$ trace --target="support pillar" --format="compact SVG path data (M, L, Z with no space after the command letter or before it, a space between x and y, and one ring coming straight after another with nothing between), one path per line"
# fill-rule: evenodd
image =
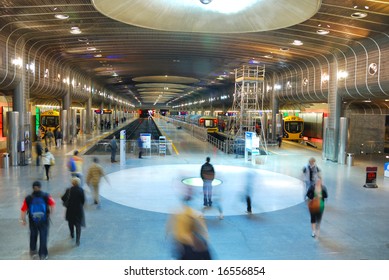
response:
M70 84L67 92L63 98L63 103L62 101L63 106L62 110L66 112L66 114L62 116L61 123L64 126L62 127L63 139L64 143L70 143L70 135L69 124L70 124L72 120L69 118L70 114L71 96L71 87Z
M339 130L339 123L341 112L341 98L338 93L337 62L335 56L329 65L328 98L328 106L329 112L327 128L325 134L326 136L323 140L323 150L325 150L324 158L336 162L338 159L338 152Z
M18 157L19 129L19 124L20 116L19 112L15 111L11 111L7 112L7 124L8 128L7 143L7 152L9 153L10 157L10 165L13 166L17 166L18 164Z
M90 134L92 130L93 124L93 117L91 110L92 112L92 97L90 96L87 101L86 103L86 107L85 124L86 122L85 132L86 134Z

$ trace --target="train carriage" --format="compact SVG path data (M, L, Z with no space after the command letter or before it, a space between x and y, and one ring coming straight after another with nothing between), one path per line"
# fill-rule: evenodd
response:
M303 139L304 121L302 118L295 116L288 116L283 119L283 139L287 140L298 141L302 140Z

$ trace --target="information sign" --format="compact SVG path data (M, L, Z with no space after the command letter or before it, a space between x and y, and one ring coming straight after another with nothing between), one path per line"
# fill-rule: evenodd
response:
M366 182L364 186L366 188L377 188L378 186L376 185L377 173L377 167L366 167Z

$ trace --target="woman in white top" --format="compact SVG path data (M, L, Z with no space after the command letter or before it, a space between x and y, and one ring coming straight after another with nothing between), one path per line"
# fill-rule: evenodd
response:
M54 165L55 161L55 159L53 155L48 149L49 148L45 148L45 152L42 156L42 161L45 168L46 173L46 177L49 182L49 172L51 165Z

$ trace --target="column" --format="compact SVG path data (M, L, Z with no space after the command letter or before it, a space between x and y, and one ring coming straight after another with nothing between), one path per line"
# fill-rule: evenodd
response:
M66 143L70 143L70 136L69 125L72 121L70 118L71 95L72 89L71 91L71 86L69 83L68 88L68 89L65 95L64 94L62 105L63 103L63 112L61 121L63 137L63 142Z
M341 113L341 99L338 93L338 85L337 72L338 66L335 56L329 65L328 98L328 105L329 113L326 134L325 132L326 137L323 141L323 148L325 151L324 158L332 161L337 162L338 158L338 146L339 124Z
M92 122L93 117L92 112L92 98L90 95L86 103L86 113L85 120L86 124L85 131L86 134L90 134L92 130L93 120Z

